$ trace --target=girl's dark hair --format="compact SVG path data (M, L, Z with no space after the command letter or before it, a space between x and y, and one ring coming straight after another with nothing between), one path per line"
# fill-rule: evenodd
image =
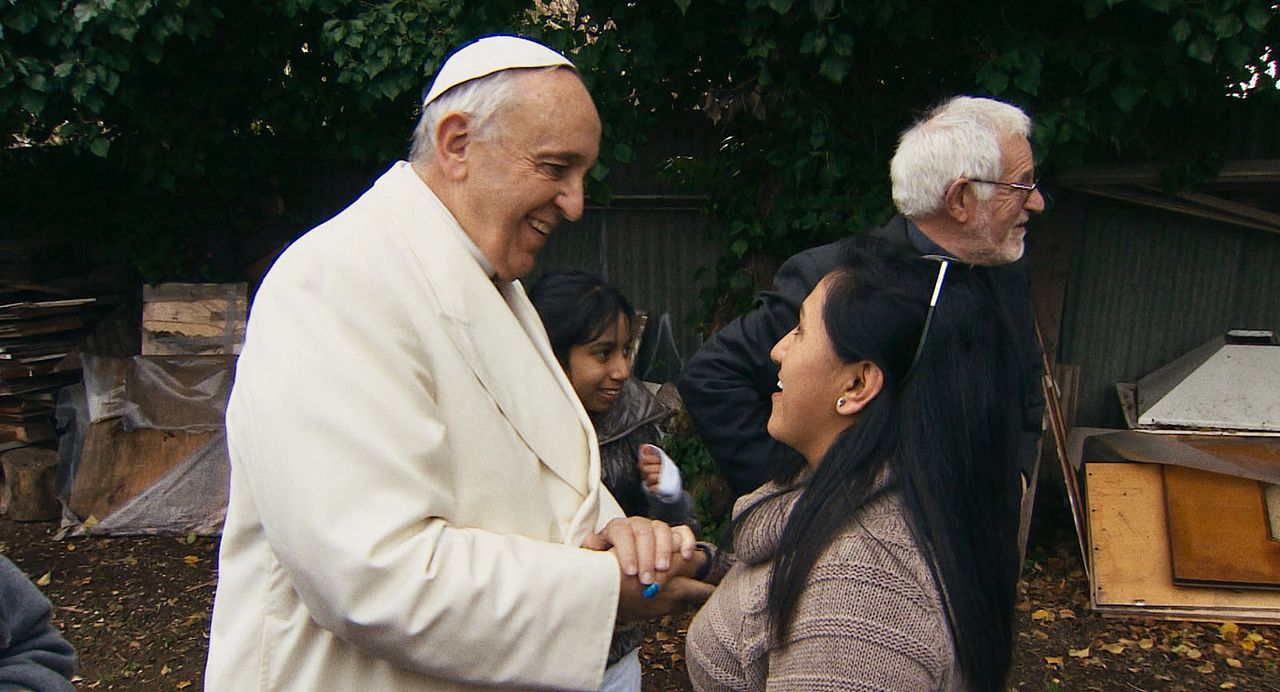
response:
M635 311L619 291L599 277L581 270L564 270L546 273L529 289L528 296L538 313L547 332L554 354L561 365L567 368L570 350L573 346L589 343L614 325L619 314L625 315L629 325L634 319Z
M882 391L862 412L856 424L839 434L802 490L781 536L768 598L777 638L786 631L810 570L819 556L873 498L877 479L886 468L905 506L907 520L942 593L962 675L974 690L1001 690L1011 662L1013 612L1018 574L1017 530L1020 487L1016 461L1021 390L1015 378L1019 371L1013 336L986 272L951 261L918 363L912 366L939 266L937 261L905 257L863 239L848 242L845 263L830 275L823 320L838 357L844 362L871 360L885 373ZM793 483L804 466L801 460L778 472L775 481Z

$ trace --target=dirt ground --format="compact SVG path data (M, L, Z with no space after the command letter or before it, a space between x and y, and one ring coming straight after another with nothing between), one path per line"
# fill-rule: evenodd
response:
M51 539L56 527L51 523L17 523L0 518L0 550L37 582L56 607L55 621L82 656L78 687L99 690L201 690L210 610L216 579L216 539L192 537L79 538L59 542ZM1086 580L1081 569L1073 534L1054 529L1033 540L1018 607L1015 661L1008 688L1016 690L1280 690L1280 628L1230 623L1197 623L1104 619L1089 611ZM642 649L646 690L690 690L684 672L683 645L690 614L651 623Z

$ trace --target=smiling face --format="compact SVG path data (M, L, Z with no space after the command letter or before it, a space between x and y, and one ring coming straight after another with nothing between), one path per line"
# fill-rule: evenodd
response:
M1045 207L1044 199L1038 189L1029 193L1004 186L994 186L993 195L985 200L973 199L973 213L965 230L967 247L957 250L957 257L972 264L989 265L1007 264L1017 260L1024 254L1026 225L1031 215L1041 213ZM1003 139L1001 143L1001 182L1030 184L1034 182L1035 170L1033 154L1029 142L1018 134Z
M496 117L491 138L469 140L465 150L465 172L450 210L502 279L509 280L524 276L534 268L537 253L544 247L551 232L562 222L580 219L584 205L583 179L597 159L601 126L594 104L577 75L565 68L548 71L534 71L522 76L517 86L518 94Z
M823 279L803 302L798 326L782 338L771 350L770 358L779 365L779 391L772 394L772 411L766 427L773 438L793 448L806 458L811 466L816 466L839 433L854 423L854 418L837 410L837 402L846 392L853 377L853 366L841 362L834 350L823 319L823 312L830 279Z
M566 367L568 377L584 408L591 413L604 413L617 401L623 384L630 376L627 348L630 342L630 324L625 314L619 314L614 322L595 338L586 343L571 346Z

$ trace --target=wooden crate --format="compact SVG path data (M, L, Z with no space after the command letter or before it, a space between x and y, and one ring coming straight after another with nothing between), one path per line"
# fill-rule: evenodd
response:
M247 284L204 284L169 283L143 287L142 355L238 355L243 343L248 309Z
M1093 607L1105 616L1140 617L1221 622L1225 621L1280 624L1280 591L1249 590L1203 586L1178 586L1174 585L1162 468L1159 464L1110 462L1085 464L1089 544L1091 561L1090 582Z

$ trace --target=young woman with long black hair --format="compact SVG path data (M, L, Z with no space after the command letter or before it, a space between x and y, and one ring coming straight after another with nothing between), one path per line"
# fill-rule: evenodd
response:
M799 451L804 458L735 506L734 557L717 556L711 579L732 565L691 626L687 642L688 670L697 689L875 689L879 690L1000 689L1010 667L1018 562L1017 405L1016 354L999 306L984 278L956 261L899 257L851 245L847 263L826 277L803 302L799 326L775 345L771 356L781 367L768 428L770 435Z

